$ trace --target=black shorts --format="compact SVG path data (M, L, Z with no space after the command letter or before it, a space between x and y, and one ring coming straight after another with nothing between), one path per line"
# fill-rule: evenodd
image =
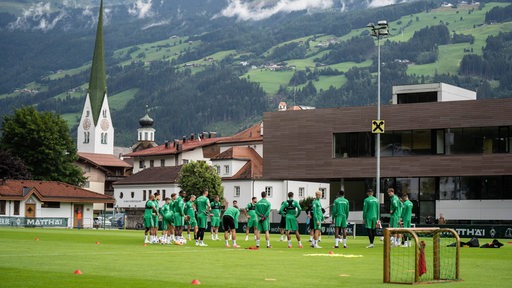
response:
M286 218L285 216L281 216L281 219L279 224L279 228L281 228L285 229L286 227Z
M234 219L230 216L228 215L224 215L222 220L224 231L229 231L233 229L237 229L235 227Z
M310 230L314 230L314 224L315 224L312 218L311 217L309 224L309 226Z

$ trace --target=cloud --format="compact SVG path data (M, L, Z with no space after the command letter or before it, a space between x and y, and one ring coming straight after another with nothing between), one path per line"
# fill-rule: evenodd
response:
M251 20L262 20L279 13L288 13L298 11L316 9L321 10L335 7L341 11L346 11L349 6L353 6L362 2L366 4L367 7L381 7L401 2L405 2L408 0L255 0L251 1L245 0L228 0L228 5L217 15L213 18L220 17L234 17L240 20L246 21Z
M219 15L226 17L235 17L240 20L260 20L265 19L282 12L287 13L304 10L313 9L325 9L333 7L333 0L260 0L249 2L244 2L240 0L228 0L228 6L221 11Z
M368 7L372 7L373 8L377 7L381 7L390 5L402 2L406 2L407 1L393 0L372 0L374 1L369 1Z
M171 22L168 20L164 20L159 22L149 24L141 28L143 29L140 30L145 30L150 28L160 26L169 24Z
M63 10L59 11L56 15L52 15L51 11L51 7L50 3L39 2L31 5L28 9L23 10L22 14L13 22L8 24L9 29L14 30L20 29L23 30L33 29L34 30L48 31L54 28L60 20L61 20L68 14Z
M128 8L128 13L133 16L135 16L140 19L142 19L148 17L153 16L153 12L151 10L153 3L152 5L152 0L138 0L131 6L133 7Z

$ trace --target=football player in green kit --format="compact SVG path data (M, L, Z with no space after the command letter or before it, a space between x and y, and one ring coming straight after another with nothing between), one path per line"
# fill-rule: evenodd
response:
M186 192L182 190L179 193L179 195L174 202L173 206L174 210L174 216L175 238L175 244L179 245L183 244L184 240L182 236L184 221L184 215L185 217L184 208L184 203L183 198L186 197Z
M157 213L157 209L155 205L154 199L154 195L150 193L148 201L147 200L145 204L144 217L144 225L146 229L145 234L145 243L153 243L154 239L153 230L154 223L153 225L154 220L153 215ZM147 231L148 233L149 231L149 239L148 236Z
M176 201L177 195L176 193L172 193L171 195L171 199L169 205L170 211L169 219L170 225L169 223L170 238L170 242L173 243L175 239L174 219L174 202Z
M399 226L399 221L401 216L402 204L399 198L395 193L394 189L392 188L388 188L387 192L389 197L390 197L390 228L398 228ZM400 244L400 240L397 234L396 236L392 235L390 241L391 239L391 246L399 246Z
M246 215L248 219L246 229L246 234L245 241L248 241L249 233L251 228L253 228L253 232L256 240L256 236L257 224L258 223L256 214L255 209L257 201L257 197L252 197L251 202L247 204L245 211Z
M286 235L288 243L288 248L292 248L290 232L294 232L296 236L298 243L298 247L301 248L303 247L301 242L300 235L298 229L297 219L301 212L301 208L298 202L293 199L294 192L288 192L288 200L283 202L280 208L279 213L285 217L286 219L285 225Z
M195 203L196 197L195 195L191 195L189 200L185 203L185 215L187 215L188 221L185 221L185 225L187 226L187 234L188 240L192 240L191 239L190 235L191 229L194 234L194 239L196 243L196 247L199 244L197 239L198 231L198 227L195 214L196 214L196 210Z
M207 227L208 219L209 212L211 208L210 203L208 196L208 191L206 188L201 195L196 199L197 217L199 231L198 232L198 236L197 238L199 242L199 246L208 246L208 245L204 243L204 237L205 231Z
M158 233L159 215L159 209L160 195L157 191L154 195L155 196L153 202L154 200L156 211L157 212L153 214L153 224L152 231L153 229L154 240L151 242L154 243L159 243Z
M334 248L338 248L340 240L340 230L342 231L343 243L343 247L347 249L346 240L346 235L347 221L349 214L349 202L344 196L345 194L343 190L338 191L338 198L336 198L333 204L333 208L332 213L333 218L332 220L335 225L335 244Z
M413 204L409 199L408 195L405 192L403 196L402 195L403 205L402 213L401 215L403 224L403 228L410 228L411 226L411 220L412 216ZM404 247L409 247L412 245L411 244L408 240L406 234L404 234Z
M363 206L363 219L365 227L368 231L368 235L370 244L367 248L374 248L374 239L376 235L377 222L379 215L380 206L379 202L377 198L373 196L375 192L371 189L368 189L367 194L367 198L365 198Z
M166 196L165 201L165 202L160 209L160 213L162 216L162 244L170 244L171 237L169 236L171 235L170 231L170 227L172 219L173 211L171 211L170 202L171 198L167 197Z
M220 202L218 194L214 197L214 201L210 203L211 205L210 215L211 219L211 239L214 240L219 240L218 236L218 232L220 224L220 217L221 213L222 205Z
M266 198L267 194L264 190L261 194L261 199L257 202L255 206L255 210L257 217L258 221L256 239L256 247L259 248L260 244L260 234L261 232L265 233L267 248L271 248L269 231L270 229L270 221L269 217L271 209L271 204Z
M227 248L232 247L229 245L229 241L230 235L233 242L232 248L237 248L241 247L236 243L236 230L238 227L238 220L240 213L239 209L235 206L234 206L227 208L224 212L222 221L223 223L224 233L225 245ZM226 202L226 206L227 204L229 202Z
M312 220L314 221L314 236L312 246L313 244L313 248L321 248L318 244L320 235L321 233L321 225L324 220L324 217L322 211L322 207L320 201L321 195L322 197L322 193L321 191L317 191L316 193L315 191L315 198L312 205L312 212L313 216Z

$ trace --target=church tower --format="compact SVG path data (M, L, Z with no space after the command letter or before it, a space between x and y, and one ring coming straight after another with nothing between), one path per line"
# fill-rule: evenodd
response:
M82 152L113 155L114 151L114 129L112 123L107 94L106 75L106 71L104 59L103 28L103 0L100 1L98 24L96 35L96 39L91 69L90 75L89 86L77 133L77 148L78 152Z
M134 152L158 146L155 142L155 129L151 126L153 126L154 121L149 115L149 109L146 105L146 115L139 119L139 123L140 127L137 129L138 141L131 148L133 152Z

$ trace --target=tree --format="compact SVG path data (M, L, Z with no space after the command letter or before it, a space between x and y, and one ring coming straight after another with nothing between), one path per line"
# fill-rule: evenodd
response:
M210 166L204 161L191 161L183 166L178 177L178 182L181 189L187 192L188 195L192 195L200 196L206 188L209 192L209 196L213 196L218 195L221 199L223 196L223 188L221 184L221 178L217 173L216 169Z
M17 157L13 156L6 151L0 150L0 179L13 179L18 180L27 179L31 179L32 177L28 169L25 165L22 160Z
M74 142L69 133L66 122L60 116L50 112L38 112L34 107L23 107L16 110L12 116L4 116L2 123L2 136L0 139L0 148L19 158L24 162L34 179L40 180L59 181L74 185L83 185L86 180L81 169L73 164L78 158Z
M316 199L313 197L306 197L308 198L301 199L299 202L300 208L301 206L302 211L306 211L308 208L312 206L312 202Z

